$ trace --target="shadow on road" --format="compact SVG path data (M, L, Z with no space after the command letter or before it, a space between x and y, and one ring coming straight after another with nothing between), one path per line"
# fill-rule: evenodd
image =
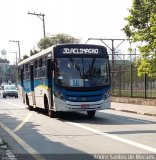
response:
M25 126L15 133L21 138L29 145L39 153L47 160L52 160L50 159L57 160L82 160L91 160L93 159L93 155L90 155L81 150L79 150L73 147L68 146L60 142L55 140L56 135L51 133L48 131L46 131L50 133L49 136L51 138L47 138L47 135L49 134L44 133L40 134L41 131L38 129L40 126L30 122L28 122L24 125ZM21 122L16 118L7 114L3 114L3 116L0 112L0 122L4 124L6 126L13 131ZM7 131L3 131L3 133L5 134L0 133L0 138L3 138L10 146L14 151L14 154L19 156L25 154L19 148L19 144L11 141L9 137L9 134L5 133ZM60 137L64 136L66 135L61 135L61 133L60 132ZM38 111L38 113L43 113L40 111ZM67 135L65 136L70 136L71 135Z
M99 112L97 111L94 118L89 118L86 111L82 112L58 112L56 118L62 121L67 121L81 123L95 124L102 125L132 125L130 124L137 125L145 124L146 122L147 126L149 124L156 124L156 122L147 120L145 121L144 119L144 121L138 118L134 118L120 115L117 115L109 113L103 112ZM44 110L42 109L37 109L37 113L46 115L47 116Z

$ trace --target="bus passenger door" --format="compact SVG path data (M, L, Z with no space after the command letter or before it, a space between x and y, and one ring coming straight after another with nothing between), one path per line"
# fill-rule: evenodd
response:
M30 83L31 89L31 99L32 99L30 103L33 103L31 105L36 107L35 95L34 88L34 73L33 66L31 63L30 68L30 81L31 85Z
M53 88L52 83L52 79L53 81L52 76L52 61L53 60L49 59L47 61L47 73L48 87L48 97L47 97L49 101L49 108L52 109L53 107L53 102L52 91L53 93L52 88Z

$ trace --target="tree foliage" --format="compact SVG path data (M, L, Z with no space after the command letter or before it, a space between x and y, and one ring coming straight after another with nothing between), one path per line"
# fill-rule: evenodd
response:
M125 19L127 22L127 24L123 29L127 36L127 37L132 39L134 43L135 42L141 42L141 44L142 45L138 46L140 52L140 56L138 60L137 59L138 74L141 76L146 73L147 74L150 76L155 76L156 74L156 0L133 0L132 7L129 9L130 15L125 18Z
M35 49L30 50L30 56L34 55L39 52L38 50L34 48Z
M38 48L41 50L45 49L53 45L59 44L70 43L79 43L79 39L76 39L76 38L66 34L55 34L57 35L48 36L50 37L45 37L45 38L40 40L38 44Z
M22 60L27 59L29 56L28 55L24 55Z

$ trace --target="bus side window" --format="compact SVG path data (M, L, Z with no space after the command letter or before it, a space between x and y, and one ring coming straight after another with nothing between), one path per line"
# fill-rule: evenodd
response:
M25 72L24 70L25 76L25 80L28 79L28 64L26 64L25 67Z
M24 73L24 80L28 79L27 78L27 64L25 64Z
M30 64L27 64L27 70L26 75L26 79L30 79Z
M36 74L36 78L39 78L40 76L40 59L38 59L37 62Z
M43 64L42 59L41 57L39 60L39 67L42 67Z
M23 65L23 80L26 80L26 65Z
M42 61L41 72L40 71L41 77L46 77L46 57L44 57L46 56L42 57Z
M37 60L35 60L34 63L34 78L37 78Z
M43 56L42 59L43 66L46 66L46 56Z

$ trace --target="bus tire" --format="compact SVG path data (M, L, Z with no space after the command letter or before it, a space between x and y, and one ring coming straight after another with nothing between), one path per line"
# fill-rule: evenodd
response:
M28 108L31 112L33 109L33 105L32 107L29 103L29 99L27 94L26 97L26 103L28 106Z
M94 118L96 111L87 111L88 117L90 118Z
M56 116L56 112L52 110L49 110L48 112L48 116L51 118L55 118Z
M47 115L51 118L55 118L56 116L56 112L52 110L49 109L49 106L48 101L46 96L45 95L44 100L45 110Z

